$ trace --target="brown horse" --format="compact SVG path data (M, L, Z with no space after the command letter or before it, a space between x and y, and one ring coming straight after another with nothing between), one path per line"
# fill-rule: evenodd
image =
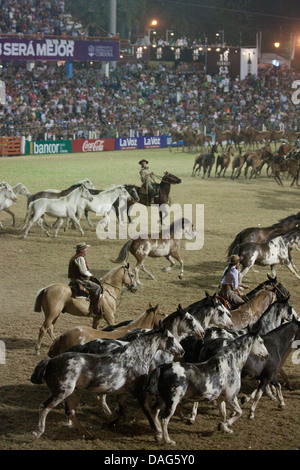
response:
M276 299L276 292L269 290L263 289L257 293L254 298L248 301L236 309L230 310L231 318L233 325L233 329L241 329L254 322L259 318Z
M179 278L182 279L183 273L183 261L180 255L180 241L183 233L187 234L191 237L195 237L195 232L192 224L187 218L181 218L171 224L169 228L161 231L155 235L149 234L145 234L136 239L130 240L122 247L116 260L112 260L112 262L117 263L124 262L128 257L130 252L137 260L135 271L137 285L141 285L138 273L140 269L146 273L152 280L155 277L144 267L144 262L148 256L155 258L160 257L165 257L170 263L169 267L164 268L164 271L169 271L175 263L173 259L174 257L180 264L180 271Z
M232 170L231 179L233 180L239 177L241 173L242 168L245 162L245 159L241 152L241 148L239 146L239 152L233 157L231 165L232 165Z
M234 151L232 146L230 146L227 152L222 154L218 156L216 161L215 176L218 175L218 177L220 177L222 172L223 172L223 177L225 177L225 175L226 171L230 164L232 155L234 154ZM218 168L221 167L219 173L218 172Z
M299 186L298 182L299 176L299 163L297 159L293 158L274 157L275 158L271 165L274 178L277 183L281 186L283 186L283 183L280 177L280 173L288 172L288 174L292 176L293 180L292 179L291 188L295 182L297 186Z
M153 307L150 302L148 309L142 313L131 322L112 331L96 330L86 326L79 326L66 331L53 342L48 352L48 357L53 357L68 350L70 348L76 345L85 344L98 338L105 339L119 339L126 335L129 332L139 328L148 329L152 329L158 327L159 323L165 319L167 315L160 309L158 305L154 306Z
M101 315L97 316L93 316L89 311L89 303L86 298L73 298L71 289L68 285L61 283L52 284L47 287L40 290L35 300L34 311L39 313L43 310L45 317L44 322L40 329L37 343L35 347L37 354L39 353L43 336L47 331L53 341L55 338L53 327L61 312L68 313L76 316L93 317L93 329L97 327L102 316L109 325L113 325L115 321L114 315L116 311L118 295L120 295L123 283L131 292L137 292L136 283L132 272L131 272L128 264L112 268L101 280L103 291L101 302Z

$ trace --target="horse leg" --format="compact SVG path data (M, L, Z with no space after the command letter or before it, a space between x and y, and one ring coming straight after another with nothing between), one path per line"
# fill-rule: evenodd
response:
M153 280L155 279L153 275L146 269L143 262L140 265L140 269L146 274Z
M276 276L276 267L275 265L271 265L271 275L275 280Z
M10 209L6 208L4 209L3 210L3 211L9 214L10 216L11 214L12 220L12 225L14 228L15 224L15 216L14 214Z
M52 395L41 405L40 404L39 419L37 430L33 432L33 435L37 438L38 438L44 433L45 429L46 418L49 412L66 398L68 391L65 392L56 396L56 397Z
M289 261L289 262L285 264L288 269L294 274L296 278L300 280L300 276L299 275L295 269L292 263L292 262Z
M170 266L166 267L162 269L163 272L167 272L171 270L171 269L174 265L175 263L173 259L170 255L164 257L170 262Z
M174 252L172 250L171 255L172 257L180 263L180 272L178 276L180 280L181 279L182 279L184 271L184 266L183 261L178 251Z
M76 216L74 215L76 214L68 214L68 216L73 222L78 229L81 233L83 236L84 234L84 232L80 225L79 218L78 220Z
M93 437L83 426L80 422L76 414L76 407L79 401L79 397L74 390L66 399L66 404L68 412L68 415L70 415L71 420L74 426L78 431L83 438L88 439L93 439Z
M59 230L63 223L64 219L62 218L61 217L58 221L57 227L55 231L54 237L57 237L58 233Z
M44 322L42 326L40 327L39 334L37 342L35 346L36 354L39 355L42 341L44 335L48 332L49 335L52 340L56 339L53 333L52 319L47 318Z

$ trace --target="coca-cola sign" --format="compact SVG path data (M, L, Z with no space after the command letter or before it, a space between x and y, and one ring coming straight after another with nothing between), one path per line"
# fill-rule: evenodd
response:
M89 152L101 152L111 150L115 150L115 139L79 139L77 140L73 140L72 143L72 152L82 152L86 153Z

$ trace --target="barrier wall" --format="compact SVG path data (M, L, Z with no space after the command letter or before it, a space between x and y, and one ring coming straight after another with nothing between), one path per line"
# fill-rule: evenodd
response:
M171 144L171 136L145 136L143 137L115 138L105 139L86 139L68 140L46 141L27 141L25 147L25 153L29 155L55 154L72 153L76 153L80 152L84 153L91 152L98 152L116 150L164 148Z
M19 156L23 153L22 150L22 137L1 137L0 140L0 155L3 156Z

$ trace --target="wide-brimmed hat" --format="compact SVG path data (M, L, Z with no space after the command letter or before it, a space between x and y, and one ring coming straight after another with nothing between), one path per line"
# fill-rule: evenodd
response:
M139 161L140 166L144 161L147 165L149 162L147 160L143 159Z
M92 245L89 245L84 242L81 242L77 244L75 248L77 250L75 251L80 251L87 248L91 246Z
M244 258L242 257L237 256L239 255L232 255L229 260L229 264L233 265L239 262Z

